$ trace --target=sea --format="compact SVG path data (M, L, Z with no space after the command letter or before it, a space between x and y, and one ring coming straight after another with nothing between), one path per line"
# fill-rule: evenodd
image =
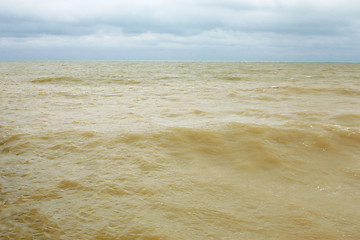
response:
M360 239L360 63L180 62L53 62L0 62L0 239L97 239L188 240L192 239L307 240L356 240Z

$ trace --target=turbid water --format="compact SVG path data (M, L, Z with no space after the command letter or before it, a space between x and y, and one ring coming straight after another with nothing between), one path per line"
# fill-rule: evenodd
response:
M108 62L0 62L0 116L1 206L0 239L285 239L360 239L360 64L322 63L272 63Z

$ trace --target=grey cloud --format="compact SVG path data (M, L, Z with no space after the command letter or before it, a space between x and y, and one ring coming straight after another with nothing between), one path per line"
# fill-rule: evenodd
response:
M110 54L106 49L114 48L114 52L126 52L128 57L132 57L131 52L136 52L139 59L142 53L147 56L165 57L161 52L184 57L196 52L210 58L216 56L206 53L211 50L219 56L226 55L233 59L239 54L250 54L273 58L286 57L282 52L292 53L293 56L314 52L316 47L324 54L327 50L340 45L346 45L354 51L346 50L346 54L359 52L358 44L360 32L360 8L355 0L312 1L308 0L291 1L279 0L255 0L251 1L233 0L178 0L126 1L104 0L100 2L93 0L54 1L33 0L34 5L26 4L22 6L11 2L16 0L6 0L0 3L0 50L10 46L24 49L35 42L40 49L43 43L43 52L55 42L60 47L67 46L68 51L85 44L89 48L85 51L101 52L100 48Z
M74 14L63 19L59 16L52 18L47 15L36 15L37 11L13 14L9 12L0 14L0 28L1 36L23 37L42 34L67 35L86 35L102 31L101 27L117 28L128 34L137 34L145 32L166 33L178 35L194 35L206 30L217 29L236 31L287 33L291 34L306 35L310 34L321 35L338 34L348 28L353 20L347 16L340 18L338 12L328 13L320 9L313 9L302 5L298 6L283 6L275 1L270 4L261 5L249 2L237 1L194 1L195 3L186 2L187 4L171 6L171 4L165 5L163 9L161 4L149 5L150 9L145 9L146 6L137 8L133 6L122 8L115 6L107 15L105 11L90 15Z

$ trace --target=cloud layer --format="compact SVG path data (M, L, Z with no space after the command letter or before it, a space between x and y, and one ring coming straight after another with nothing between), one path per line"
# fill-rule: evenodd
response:
M254 0L250 1L240 0L151 0L138 0L130 1L104 0L100 1L88 0L6 0L0 2L0 51L2 60L31 59L99 59L130 60L134 59L159 60L218 60L281 61L359 61L360 19L360 2L353 0L312 1L304 0Z

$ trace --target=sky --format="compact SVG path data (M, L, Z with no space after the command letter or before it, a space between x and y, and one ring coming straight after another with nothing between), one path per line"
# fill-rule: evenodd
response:
M0 0L0 61L15 60L145 60L224 61L269 61L360 62L360 0L355 0Z

